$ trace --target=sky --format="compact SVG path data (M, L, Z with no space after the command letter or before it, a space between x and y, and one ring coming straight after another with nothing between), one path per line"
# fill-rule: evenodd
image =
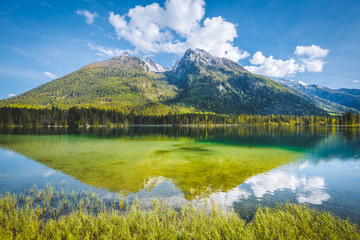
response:
M284 78L302 81L309 84L318 84L333 88L360 88L360 0L333 1L329 0L207 0L108 0L59 0L0 0L0 99L11 97L63 76L93 62L105 60L126 52L132 55L144 58L150 57L162 65L169 66L179 59L188 48L200 48L220 57L225 57L237 62L251 72L275 78Z

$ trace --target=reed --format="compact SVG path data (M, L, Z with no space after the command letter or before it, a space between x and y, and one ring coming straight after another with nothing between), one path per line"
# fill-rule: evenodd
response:
M136 201L130 205L124 198L110 204L105 204L95 193L83 191L68 193L63 191L57 192L50 186L46 186L42 191L35 187L28 191L18 194L5 193L0 195L0 239L360 239L359 228L347 220L342 220L326 212L318 212L302 205L285 204L273 209L259 207L252 221L248 222L244 220L233 211L225 211L219 208L213 203L209 206L199 207L190 204L177 211L160 200L154 200L150 206Z

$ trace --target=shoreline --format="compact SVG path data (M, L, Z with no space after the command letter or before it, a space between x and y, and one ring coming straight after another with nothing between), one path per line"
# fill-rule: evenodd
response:
M131 206L123 197L107 206L94 192L81 192L63 193L55 192L53 187L48 186L44 189L38 189L34 187L24 193L16 194L0 193L0 237L8 239L22 238L33 239L51 239L55 238L90 239L104 238L109 239L132 239L136 238L143 239L197 239L201 238L214 239L295 239L303 238L308 239L360 239L359 227L348 220L342 220L328 212L316 211L304 205L287 203L271 209L258 207L254 216L250 221L246 221L233 211L223 211L214 202L204 207L196 207L190 204L180 209L173 208L160 200L153 200L149 208L136 200Z
M244 124L188 124L114 124L110 125L85 125L73 126L65 125L67 126L59 125L36 126L28 125L17 125L5 126L1 126L0 129L13 128L75 128L73 129L80 128L114 128L137 127L360 127L360 124L356 125L299 125L265 124L260 125Z

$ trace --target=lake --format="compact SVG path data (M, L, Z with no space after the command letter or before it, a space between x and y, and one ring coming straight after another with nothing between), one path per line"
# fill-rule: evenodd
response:
M175 127L168 126L135 126L114 129L104 128L75 129L61 128L46 128L28 129L24 128L4 129L0 131L0 192L22 192L36 184L40 188L44 188L46 184L54 185L58 190L93 190L105 200L113 200L124 195L131 203L135 198L145 202L159 197L171 205L180 206L189 202L200 205L212 199L222 207L236 210L244 219L251 219L257 206L275 206L279 203L289 202L306 204L315 209L330 211L336 215L360 224L360 128L318 127Z

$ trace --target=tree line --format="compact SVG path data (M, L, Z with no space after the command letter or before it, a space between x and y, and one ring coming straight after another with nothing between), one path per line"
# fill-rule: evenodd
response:
M48 109L46 108L42 109L15 107L2 107L0 110L0 127L17 126L35 127L48 126L68 126L72 127L87 126L106 126L129 125L144 124L153 125L166 124L189 125L207 125L228 124L251 125L255 126L264 125L283 125L287 126L302 125L317 125L321 126L332 125L360 125L360 117L359 113L347 112L341 116L305 116L281 115L248 115L244 114L234 115L226 115L210 113L189 113L158 115L140 115L133 112L125 113L114 110L107 110L95 108L74 108L64 109L54 108Z

